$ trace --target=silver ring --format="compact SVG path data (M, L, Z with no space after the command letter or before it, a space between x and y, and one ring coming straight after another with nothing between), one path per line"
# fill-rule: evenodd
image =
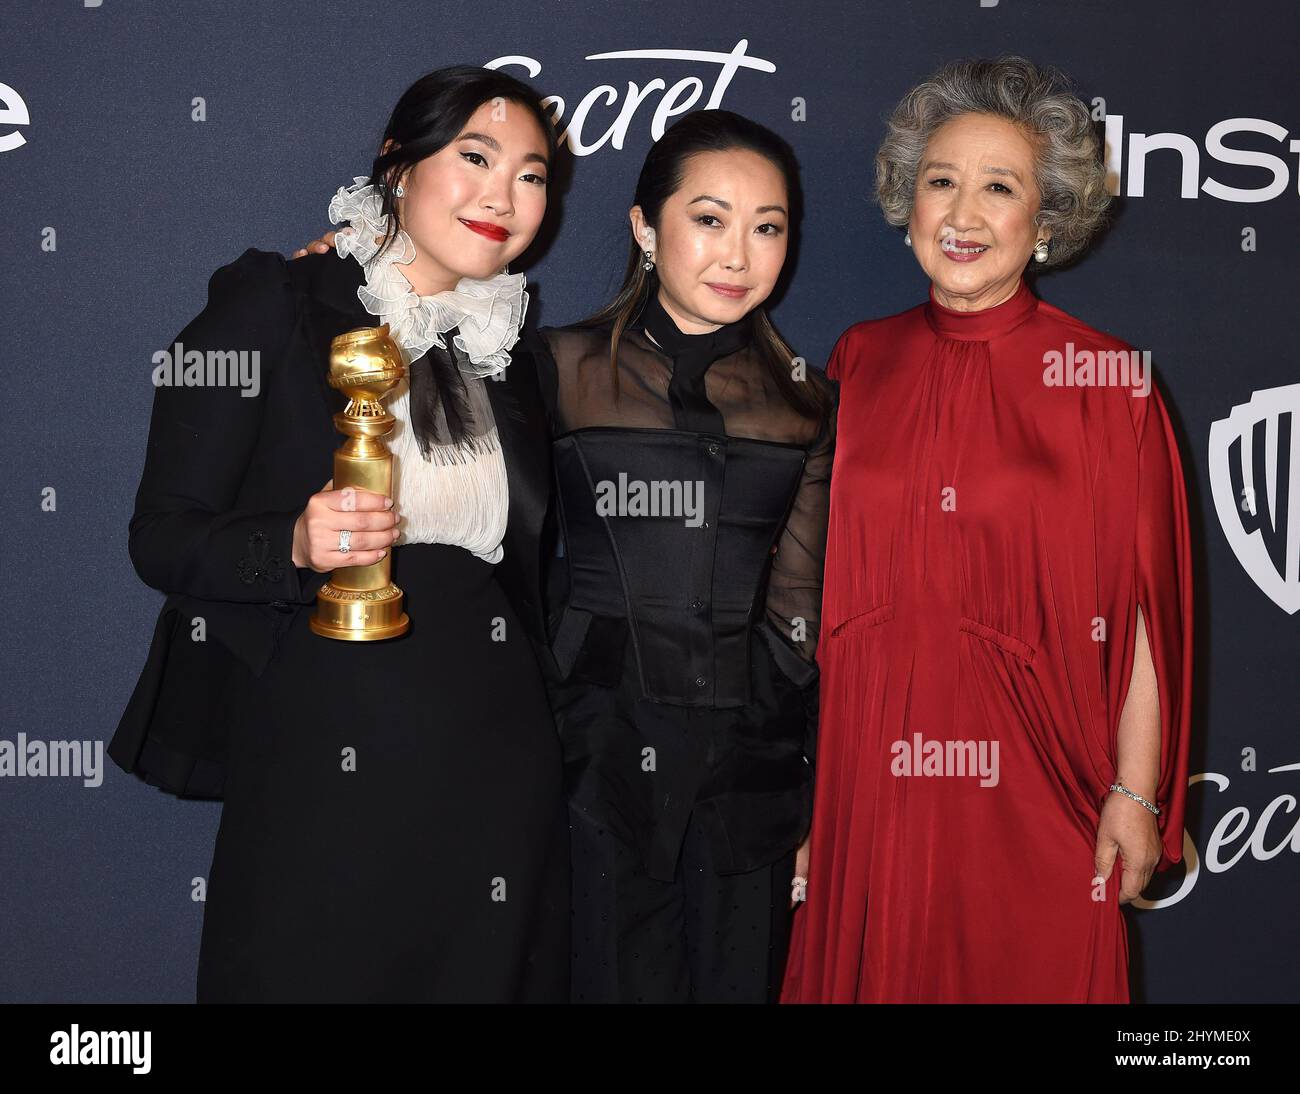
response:
M345 554L351 551L350 543L351 531L345 529L340 531L338 551Z

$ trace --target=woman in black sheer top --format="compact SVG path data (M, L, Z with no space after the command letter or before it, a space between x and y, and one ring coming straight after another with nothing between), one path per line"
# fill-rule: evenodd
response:
M793 355L760 308L781 273L795 211L797 163L781 137L728 111L706 110L684 116L651 150L640 175L631 216L634 240L624 285L616 300L589 321L565 328L544 328L539 378L550 409L563 553L553 572L550 629L556 671L548 684L565 755L574 873L574 1001L769 1001L780 987L797 854L809 828L816 708L816 642L834 434L833 385Z

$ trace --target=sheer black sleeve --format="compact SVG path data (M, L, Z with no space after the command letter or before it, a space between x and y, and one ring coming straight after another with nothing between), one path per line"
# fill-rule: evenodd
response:
M803 473L786 525L779 536L767 586L765 628L776 664L803 690L808 719L804 753L811 763L815 753L818 694L818 672L815 659L820 626L823 576L830 500L830 485L835 445L838 386L818 373L814 381L824 384L833 402L822 429L809 448Z
M767 620L806 662L815 660L820 621L823 568L828 523L830 483L835 441L835 410L833 406L824 427L810 448L801 479L786 525L779 537L771 569L766 604Z
M535 360L538 381L552 437L559 431L557 422L559 395L559 371L552 347L546 333L554 328L544 327L530 335L528 344Z

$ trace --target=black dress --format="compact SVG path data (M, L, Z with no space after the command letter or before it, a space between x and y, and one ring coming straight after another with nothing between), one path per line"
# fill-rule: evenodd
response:
M332 253L287 263L278 255L251 250L212 276L207 307L177 338L189 350L258 350L262 365L257 397L218 387L160 387L155 397L147 458L131 524L131 557L144 581L168 594L145 669L108 752L120 766L179 795L225 798L206 897L197 990L198 1001L563 1001L568 993L568 850L559 747L532 641L542 636L538 575L549 478L542 407L527 339L517 344L505 381L488 384L511 492L503 559L495 568L457 546L413 542L392 549L392 570L412 623L405 636L369 644L319 638L307 626L316 592L326 576L291 564L292 521L332 474L332 456L342 439L330 419L347 400L325 383L330 339L346 330L378 324L355 297L364 272L355 260Z
M198 976L198 1000L396 1001L555 1001L562 997L567 938L567 831L557 806L560 791L558 747L541 679L512 607L491 574L493 568L458 546L416 543L393 548L393 578L405 594L411 629L401 637L371 644L326 640L308 630L308 611L298 612L266 671L254 681L230 736L224 805L208 886ZM496 619L517 639L493 641Z
M746 319L704 336L683 335L652 294L641 315L620 337L617 394L609 359L609 328L542 329L552 356L538 358L555 433L554 458L564 555L553 582L551 699L564 747L573 861L573 1000L775 1002L784 963L794 852L809 830L816 710L815 654L834 429L833 392L820 373L810 369L806 382L822 386L833 410L821 420L795 412L760 359Z

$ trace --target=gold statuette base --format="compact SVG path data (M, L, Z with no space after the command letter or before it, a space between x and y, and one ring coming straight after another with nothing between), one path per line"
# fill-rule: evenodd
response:
M318 591L316 611L309 619L310 629L318 635L342 640L369 641L397 637L407 632L411 621L402 609L403 594L399 587L390 582L385 588L371 591L356 591L339 588L327 581Z

